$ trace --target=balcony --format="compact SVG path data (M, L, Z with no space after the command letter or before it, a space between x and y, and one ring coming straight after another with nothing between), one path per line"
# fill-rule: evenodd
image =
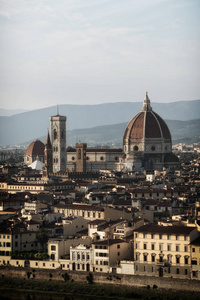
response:
M171 265L170 264L167 260L168 259L157 259L156 261L156 265L160 266L164 266L162 267L167 266Z

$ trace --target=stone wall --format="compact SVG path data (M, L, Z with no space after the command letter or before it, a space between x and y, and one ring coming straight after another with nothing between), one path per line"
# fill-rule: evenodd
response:
M122 275L110 273L106 274L93 273L94 282L102 284L116 284L140 287L145 287L148 285L152 288L154 284L159 288L167 289L195 291L200 292L200 286L199 281L194 280L178 279L158 277L149 276L127 275ZM79 282L87 282L86 277L89 274L86 272L81 272L58 270L47 270L27 268L15 267L8 267L0 266L0 277L16 278L34 280L57 280L64 281L62 276L66 273L70 276L70 280L73 280Z

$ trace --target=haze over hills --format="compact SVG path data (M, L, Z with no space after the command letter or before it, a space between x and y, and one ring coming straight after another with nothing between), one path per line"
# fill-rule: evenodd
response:
M78 142L84 142L88 143L88 146L100 145L104 145L122 147L123 139L124 132L128 122L123 123L111 125L97 126L92 128L76 129L67 132L67 146L74 146ZM174 144L181 142L193 143L194 142L200 142L200 130L199 132L200 124L200 118L195 120L184 121L170 120L165 120L170 130ZM46 140L46 136L38 137L44 144ZM33 141L31 140L26 142L26 147Z
M11 116L21 113L28 111L24 109L13 109L15 110L9 109L0 109L0 116Z
M142 102L137 102L133 103L127 102L124 103L121 102L117 103L112 103L96 105L59 105L59 115L67 115L67 129L69 133L68 139L70 143L70 135L75 136L75 142L78 140L84 141L81 130L87 130L89 132L94 131L94 127L117 124L112 127L110 138L115 136L114 132L119 135L118 139L122 139L124 129L128 122L141 110ZM49 117L57 114L57 106L21 113L13 116L0 116L0 145L11 145L24 143L46 135L47 130L50 126ZM185 121L190 120L199 119L200 105L200 100L195 100L191 101L183 101L168 103L152 103L153 110L159 114L163 119ZM185 136L186 130L184 126L189 126L190 137L196 131L195 127L199 124L198 120L190 127L187 122L183 122L180 129ZM98 136L97 132L101 129L96 127L96 132L94 132L90 138L94 139ZM109 136L109 132L104 126L103 131L106 140ZM75 129L79 129L79 133L75 131ZM120 123L124 123L124 125L120 125Z

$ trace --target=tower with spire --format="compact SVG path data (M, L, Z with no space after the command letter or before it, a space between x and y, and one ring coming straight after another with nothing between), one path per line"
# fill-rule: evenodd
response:
M53 163L52 150L52 146L49 134L49 131L48 131L46 140L44 153L45 159L45 168L47 175L53 172Z
M56 116L52 116L50 117L51 131L51 137L52 151L53 171L54 173L59 172L66 172L66 116L63 116L59 115L58 110L58 106L57 109L57 114Z

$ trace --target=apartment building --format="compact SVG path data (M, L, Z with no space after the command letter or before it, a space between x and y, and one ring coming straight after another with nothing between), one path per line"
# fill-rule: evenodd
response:
M107 240L100 241L92 243L93 255L93 272L105 272L103 273L112 272L116 272L116 270L119 265L121 260L129 259L130 257L130 246L129 242L119 239L109 239Z
M38 248L37 235L36 237L37 232L26 230L26 228L22 226L15 226L11 227L3 228L0 231L0 264L9 264L9 262L11 258L11 253L14 252L33 251L38 250Z
M145 275L165 277L190 278L191 268L191 264L190 243L196 239L199 235L196 227L170 226L149 225L145 225L135 230L134 235L134 251L135 269L135 273L139 275Z
M200 280L200 237L190 243L191 249L191 277L192 279L196 279Z

